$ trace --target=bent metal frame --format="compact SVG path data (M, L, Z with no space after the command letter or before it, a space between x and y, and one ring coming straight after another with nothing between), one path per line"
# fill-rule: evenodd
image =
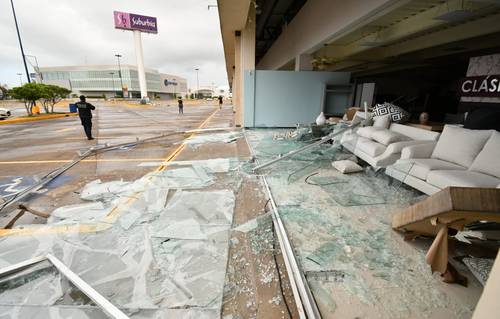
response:
M48 260L53 266L88 297L111 318L118 319L129 319L129 317L105 298L76 274L67 267L64 263L54 256L50 254L32 258L10 266L0 269L0 277L4 277L30 267L35 264Z

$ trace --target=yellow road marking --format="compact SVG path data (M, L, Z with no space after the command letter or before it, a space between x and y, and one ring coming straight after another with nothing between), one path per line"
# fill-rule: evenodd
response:
M83 233L98 232L106 230L110 228L123 209L134 202L138 198L137 196L139 192L136 192L126 199L124 203L120 203L116 204L103 220L95 224L66 225L54 226L49 226L38 228L10 229L0 229L0 237L11 236L28 236L46 234L73 233ZM163 162L169 162L176 158L185 148L185 144L180 144ZM204 122L199 125L198 129L202 128L217 112L217 108L210 116L206 118ZM168 165L168 163L159 166L155 171L156 172L164 170ZM187 139L194 137L198 133L192 133ZM151 181L152 176L150 176L147 182Z
M138 158L136 159L87 159L79 161L81 162L88 162L92 163L99 162L136 162L159 161L164 161L164 158ZM25 164L40 164L61 163L68 163L74 160L44 160L34 161L30 160L28 161L0 161L0 165L4 165Z

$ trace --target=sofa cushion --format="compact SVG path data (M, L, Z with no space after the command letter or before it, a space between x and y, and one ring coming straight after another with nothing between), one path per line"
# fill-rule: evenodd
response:
M419 128L401 124L396 123L392 123L389 129L393 131L407 136L413 140L428 141L436 141L439 139L440 133Z
M379 127L369 126L365 126L367 127L362 127L357 130L356 133L357 134L360 136L370 139L372 138L372 134L375 132L383 129Z
M430 171L437 170L467 170L463 167L452 163L437 159L413 159L409 161L414 165L411 166L409 174L422 180L426 180Z
M338 160L340 161L336 161L332 162L332 166L340 172L344 174L352 173L356 172L363 171L362 167L356 163L350 160Z
M490 175L495 177L500 178L500 132L494 131L491 136L487 141L483 148L478 155L474 160L470 168L471 172L472 171L478 172Z
M426 179L429 184L436 186L440 188L445 188L449 186L468 187L489 187L494 188L500 183L500 179L484 174L470 171L466 170L434 170L429 172Z
M384 152L386 148L386 146L368 139L361 137L360 136L356 145L356 149L357 149L368 155L372 157L374 157L378 156Z
M389 128L389 127L391 123L391 119L389 115L385 115L383 116L374 116L373 119L373 127L376 127L385 129Z
M388 145L395 142L406 141L411 139L409 138L396 132L395 132L388 130L379 130L372 133L371 138L376 141L384 145Z
M491 135L493 131L491 130L471 130L449 125L445 125L444 129L432 154L431 157L447 161L469 168L478 154L480 152Z

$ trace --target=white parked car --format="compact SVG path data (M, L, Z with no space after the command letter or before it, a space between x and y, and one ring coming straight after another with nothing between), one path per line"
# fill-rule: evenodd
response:
M11 115L11 111L7 109L3 108L0 108L0 120L6 119L10 117Z

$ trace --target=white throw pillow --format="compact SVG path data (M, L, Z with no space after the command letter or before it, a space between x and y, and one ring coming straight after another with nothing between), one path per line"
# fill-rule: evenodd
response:
M344 174L362 171L364 169L356 163L352 161L348 160L339 160L341 161L336 161L332 162L332 166L340 172Z
M431 158L436 158L460 165L466 167L470 167L477 155L483 148L486 142L494 130L472 130L449 125L445 125L443 131L431 156Z
M487 141L483 148L473 162L469 170L486 174L500 178L500 132L494 131L491 136Z
M386 115L382 116L374 116L373 119L373 127L377 127L381 128L388 129L391 123L391 120L390 115Z
M382 128L371 126L367 126L365 127L359 128L356 132L357 135L370 139L372 138L372 134L377 131L382 130Z
M388 145L396 142L405 141L409 140L409 138L401 134L385 129L387 130L380 130L375 132L371 135L373 140L374 140L384 145Z

